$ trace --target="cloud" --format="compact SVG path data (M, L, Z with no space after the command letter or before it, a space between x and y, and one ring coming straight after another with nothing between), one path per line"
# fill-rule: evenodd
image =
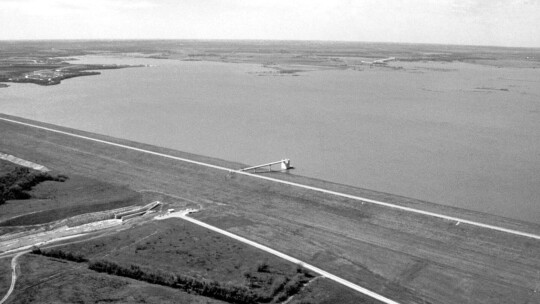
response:
M0 0L0 39L54 39L70 38L106 39L123 38L255 39L346 40L402 42L481 44L540 46L540 0L329 0L122 0Z
M540 6L540 0L453 0L450 6L453 12L458 14L465 15L469 14L470 15L489 14L495 12L495 11L508 10L514 11L515 10L527 9L531 6Z
M76 1L64 0L0 0L0 8L4 13L11 12L19 16L27 15L49 17L56 17L70 14L71 13L91 13L97 11L113 11L130 10L149 9L159 6L156 2L145 0L135 0L131 1L127 0L80 0Z
M159 1L137 0L112 0L114 1L108 0L84 0L82 1L76 1L84 4L87 8L92 7L99 7L107 9L111 9L116 10L121 9L132 10L147 9L154 8L160 6ZM66 2L72 3L74 1L69 1L63 0Z

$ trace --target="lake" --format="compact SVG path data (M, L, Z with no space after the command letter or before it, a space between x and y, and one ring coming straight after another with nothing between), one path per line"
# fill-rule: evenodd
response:
M120 57L84 56L81 61L91 63L144 64L150 67L100 71L102 75L64 80L61 85L45 87L31 84L13 84L0 90L0 112L55 124L253 165L289 158L297 174L527 221L540 224L540 69L502 68L465 63L397 62L390 64L401 69L364 67L362 71L348 70L321 70L301 73L297 76L258 76L266 69L257 64L237 64L217 62L167 60Z

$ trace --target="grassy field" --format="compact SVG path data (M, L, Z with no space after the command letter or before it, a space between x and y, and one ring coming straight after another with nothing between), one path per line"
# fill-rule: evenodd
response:
M289 302L291 304L302 304L313 303L324 304L351 303L377 303L375 300L365 299L364 302L358 299L358 295L353 291L346 287L334 283L324 278L318 278L303 289L296 298Z
M2 258L4 259L0 259L0 297L2 297L9 288L11 283L11 272L12 274L11 265L11 259L9 258Z
M285 294L287 287L297 280L307 282L314 279L314 275L304 271L301 267L244 244L180 219L169 219L167 220L147 223L113 235L93 240L54 248L56 252L62 252L94 261L106 260L121 265L146 265L155 270L189 277L204 281L216 281L225 286L236 286L247 289L258 295L265 295L267 302L278 303L288 299L289 295ZM322 283L314 282L304 289L297 296L295 291L291 303L327 303L328 299L339 300L339 303L375 303L351 290L345 289L333 282L326 280ZM75 267L73 262L65 262L86 276L86 263L82 263ZM28 281L39 281L40 274L34 270L28 270ZM322 302L317 299L322 295L326 298ZM43 253L48 254L46 248ZM87 290L86 295L91 296Z
M246 245L182 220L170 219L163 221L137 225L132 229L89 241L68 245L53 249L52 255L62 252L77 256L81 260L86 262L101 258L122 265L146 265L164 272L176 273L205 281L215 281L221 284L247 288L262 297L276 303L289 299L290 303L320 303L317 299L320 295L325 295L325 299L339 299L340 303L376 303L351 290L341 288L338 284L329 281L324 284L314 283L297 295L297 291L288 291L293 287L315 279L314 274L302 270L301 266L290 263ZM12 217L0 223L4 226L33 225L50 222L80 214L121 207L127 203L132 204L151 199L160 199L172 207L185 206L198 207L177 197L149 191L138 193L127 188L75 175L61 183L49 181L38 184L28 191L29 200L10 200L3 206L6 212L3 217ZM19 278L16 289L26 293L16 292L10 299L10 303L52 301L63 303L125 300L127 292L118 291L133 288L124 278L112 278L108 275L88 272L86 268L67 261L53 258L39 262L41 269L37 270L36 258L29 257L24 261L30 264L24 266L24 276ZM128 297L128 302L166 302L178 297L177 292L160 292L158 287L138 281L135 285L144 285L144 292ZM0 290L7 290L11 280L10 259L4 258L1 265L3 275L0 281ZM4 161L0 165L0 173L12 172L23 167ZM208 299L208 303L222 303L216 299L182 294L183 298L195 303L203 298ZM87 281L93 288L82 291ZM152 294L157 292L162 295L156 300ZM77 277L76 282L71 282L71 277ZM70 278L69 285L62 280ZM110 291L109 286L114 286L115 292ZM48 250L44 250L44 255L50 255Z
M4 204L7 200L18 200L31 198L31 196L28 192L32 190L32 188L46 181L62 182L68 178L62 175L56 176L49 174L51 173L37 171L32 169L17 165L8 161L0 160L0 205Z
M133 189L151 189L199 203L205 210L195 215L199 219L296 257L402 303L533 303L539 301L539 293L535 292L540 273L540 242L530 239L405 212L258 180L164 158L4 122L0 122L0 131L4 152L50 167L115 183L127 183ZM290 174L275 173L270 176L338 191L474 220L538 234L540 227L536 225L438 205L377 192L334 184ZM100 138L172 155L239 169L244 165L96 135Z
M234 284L244 284L246 280L245 273L256 272L257 265L267 263L271 265L268 273L272 273L291 276L296 273L295 265L291 265L276 257L270 256L256 249L195 225L178 219L169 219L162 221L152 222L109 237L97 239L87 242L61 247L60 249L90 258L106 256L110 260L122 263L145 264L149 263L158 268L168 271L178 271L194 277L207 278Z
M0 160L0 176L13 171L20 167L22 167L18 165L8 161L2 160Z
M20 258L21 271L22 275L18 279L16 290L8 302L9 304L19 303L133 303L186 303L209 304L221 304L225 302L186 293L178 290L157 285L149 284L130 279L98 273L88 269L84 265L68 262L62 260L35 255L28 254Z
M98 180L77 175L71 175L64 182L52 181L43 181L26 192L31 197L20 200L9 200L4 204L0 205L0 226L38 225L81 214L106 210L140 204L143 196L125 186L107 183ZM5 161L0 161L2 172L7 172L16 168L21 167Z

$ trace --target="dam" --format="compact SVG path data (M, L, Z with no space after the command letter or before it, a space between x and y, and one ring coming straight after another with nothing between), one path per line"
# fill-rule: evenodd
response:
M433 303L500 303L537 301L540 264L538 236L540 232L538 225L378 192L277 172L258 175L240 171L231 178L225 177L230 169L239 170L246 165L80 131L0 114L0 131L3 153L17 156L59 170L70 170L76 173L117 183L128 183L134 189L152 189L205 202L204 211L193 216L198 220L221 228L303 260L402 303L419 303L423 300Z

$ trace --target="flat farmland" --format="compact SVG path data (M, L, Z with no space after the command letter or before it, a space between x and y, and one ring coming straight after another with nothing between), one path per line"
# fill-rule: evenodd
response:
M152 190L198 202L204 210L195 215L198 219L288 254L401 303L532 303L540 301L540 295L537 291L540 280L540 242L535 239L523 237L384 207L262 180L135 151L7 122L0 121L1 148L3 152L62 171L83 175L107 182L126 185L135 190ZM272 177L379 200L532 233L540 234L540 227L536 225L448 207L372 191L329 183L292 174L270 173ZM235 169L245 165L83 132L52 126L58 129L122 144Z
M97 180L75 175L71 175L66 181L62 182L46 181L36 186L30 191L31 199L8 201L0 207L2 211L0 215L0 234L2 234L2 230L9 226L32 225L42 224L72 216L91 212L95 212L134 205L140 204L142 200L142 195L125 187L117 187Z
M29 254L21 257L19 261L22 273L17 282L17 287L7 303L101 303L105 302L122 303L176 303L211 304L224 304L224 302L157 285L149 284L126 278L101 274L88 269L83 265L46 257Z
M12 274L11 265L11 259L0 259L0 290L5 291L9 289L11 282L11 272Z
M138 265L199 280L214 281L225 286L235 286L246 288L265 299L263 303L280 303L289 298L285 292L296 280L306 285L298 291L292 292L291 304L304 303L309 299L308 303L321 303L315 299L324 293L326 300L336 303L379 303L350 289L345 288L334 282L317 276L301 267L255 248L183 220L173 218L161 221L155 221L139 225L112 235L58 247L54 249L93 261L105 260L127 267L131 265ZM39 272L29 270L28 276L35 277ZM86 263L81 263L77 270L86 269Z

